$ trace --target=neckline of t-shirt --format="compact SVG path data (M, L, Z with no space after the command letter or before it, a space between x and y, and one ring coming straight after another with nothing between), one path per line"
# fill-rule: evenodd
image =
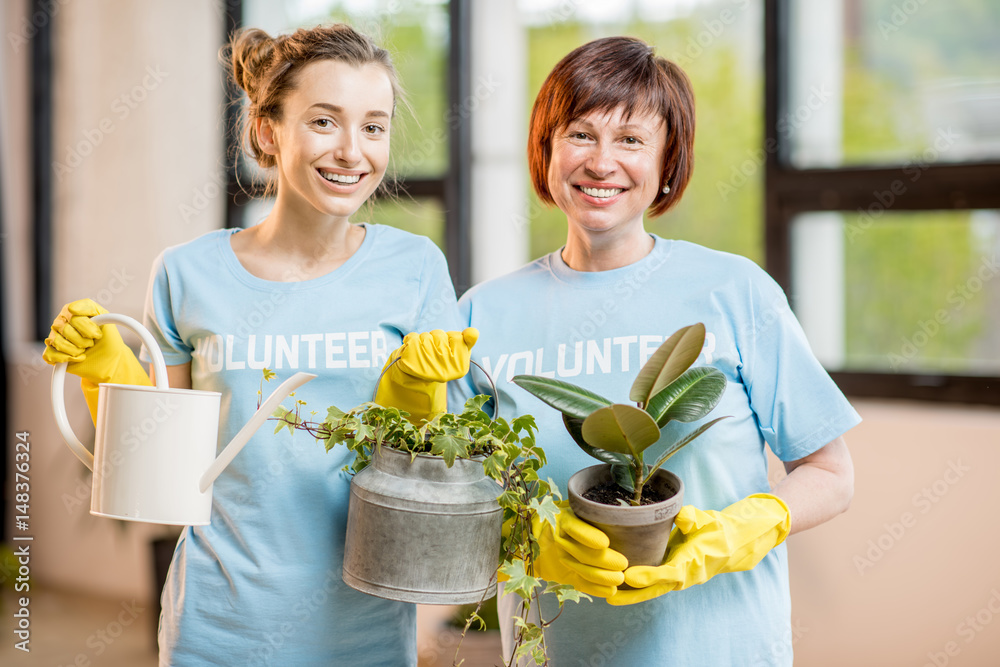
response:
M568 266L562 257L562 248L548 255L548 268L555 277L562 282L575 287L587 289L597 289L616 284L628 278L637 272L651 272L659 268L667 259L672 249L672 241L650 234L654 241L654 247L646 256L636 262L616 269L588 272L575 270Z
M359 248L340 266L328 273L309 280L287 282L266 280L250 273L241 263L232 248L230 237L241 229L224 230L230 232L220 234L218 246L224 262L236 278L250 287L270 291L294 291L326 286L336 281L341 280L355 269L369 253L379 232L378 225L367 223L357 223L365 228L366 232Z

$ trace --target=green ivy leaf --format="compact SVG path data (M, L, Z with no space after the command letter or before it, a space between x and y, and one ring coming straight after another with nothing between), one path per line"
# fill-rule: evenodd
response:
M580 592L570 585L566 584L559 584L550 582L543 592L546 594L554 592L561 606L565 602L578 602L583 599L592 600L590 596Z
M506 469L503 453L500 451L496 451L488 457L483 463L484 471L489 478L499 481L503 479L503 475Z
M514 489L508 488L503 491L497 498L497 502L502 508L511 510L511 511L516 513L520 506L520 500L518 494Z
M560 511L560 509L556 504L551 496L546 496L540 502L538 498L532 498L528 507L536 512L540 520L549 523L555 531L557 526L556 522L556 518Z
M515 625L519 630L520 645L514 652L512 664L522 664L520 659L524 657L530 657L534 664L539 665L546 664L542 629L532 623L527 623L520 617L513 617Z
M508 578L504 585L505 593L512 592L517 594L525 600L530 600L533 593L541 584L541 580L531 576L525 571L525 566L523 560L515 560L500 566L499 572Z
M454 464L456 458L469 458L468 448L470 444L469 440L456 436L443 434L431 436L431 454L438 455L442 457L449 468Z

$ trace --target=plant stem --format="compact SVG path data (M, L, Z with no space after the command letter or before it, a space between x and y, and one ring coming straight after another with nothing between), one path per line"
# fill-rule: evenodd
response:
M633 497L630 504L633 506L640 506L643 486L646 481L643 476L642 466L642 462L640 458L638 468L633 468L633 472L634 488Z

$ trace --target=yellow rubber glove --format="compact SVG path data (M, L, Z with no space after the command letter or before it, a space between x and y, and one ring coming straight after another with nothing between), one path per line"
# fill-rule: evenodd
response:
M665 593L703 583L717 574L749 570L756 566L766 554L786 538L790 525L789 509L784 501L770 494L754 494L733 504L721 511L703 511L689 505L682 507L675 521L675 528L670 538L664 563L659 566L636 566L626 569L624 582L634 590L619 590L607 603L614 605L628 605L652 599Z
M381 405L396 407L409 413L411 422L417 424L447 410L447 391L446 382L462 377L469 372L471 350L480 335L476 328L466 328L463 332L437 330L423 333L410 333L404 337L402 345L391 353L384 367L392 365L383 377L376 393L375 402Z
M542 521L536 516L532 523L532 531L539 544L539 554L535 562L534 575L547 581L571 585L579 591L594 597L609 598L625 580L624 572L628 565L627 559L620 553L609 548L609 539L605 533L575 516L566 500L558 503L560 511L556 518L557 526L555 532L549 523Z
M81 386L92 418L96 423L99 383L113 383L152 386L151 382L139 361L122 339L115 325L109 324L99 326L89 318L109 312L91 299L83 299L66 304L52 323L49 336L45 340L46 347L42 358L49 364L68 362L67 372L81 377Z

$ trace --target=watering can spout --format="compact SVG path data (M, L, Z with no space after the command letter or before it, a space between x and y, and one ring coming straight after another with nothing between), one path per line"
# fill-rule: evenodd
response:
M272 414L282 401L298 388L316 377L317 375L303 372L298 372L283 382L261 405L255 413L217 457L201 478L199 484L200 493L206 492L212 485L216 479L243 448L254 434Z

